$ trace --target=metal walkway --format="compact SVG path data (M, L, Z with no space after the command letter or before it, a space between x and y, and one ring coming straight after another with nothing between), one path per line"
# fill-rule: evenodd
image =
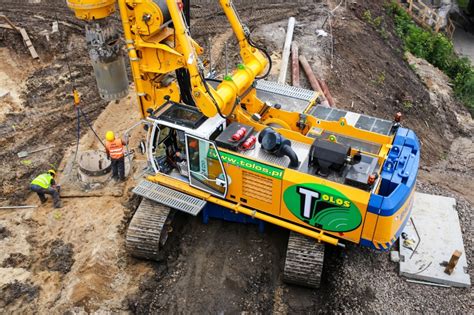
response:
M148 199L152 200L170 207L187 213L196 216L203 209L207 202L207 201L191 196L169 188L146 180L142 180L133 190L133 194L134 193Z

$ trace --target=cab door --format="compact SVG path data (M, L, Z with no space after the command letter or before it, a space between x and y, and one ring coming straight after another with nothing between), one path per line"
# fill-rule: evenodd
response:
M192 135L186 134L186 142L188 167L189 181L190 185L194 187L212 194L219 197L226 197L228 186L228 180L217 146L211 141L197 137Z
M163 140L167 137L170 131L169 127L160 128L159 124L155 121L153 124L152 128L149 128L147 136L148 140L148 144L146 152L148 160L154 171L156 173L160 172L160 168L159 163L160 158L166 158L165 148L163 144Z

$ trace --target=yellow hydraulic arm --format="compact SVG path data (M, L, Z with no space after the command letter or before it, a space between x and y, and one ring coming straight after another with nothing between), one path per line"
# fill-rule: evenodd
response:
M228 114L238 101L238 97L244 93L251 85L255 79L264 69L268 62L265 56L255 48L250 46L247 40L246 35L237 15L230 0L219 0L223 10L225 13L238 40L240 48L240 52L243 62L234 72L233 75L225 79L215 90L206 84L197 62L197 56L191 41L191 37L186 27L181 13L175 0L167 0L167 4L173 21L176 32L176 37L182 46L183 53L191 78L191 86L194 100L204 115L211 117L217 114Z
M189 71L191 94L196 105L205 116L212 117L219 113L221 116L228 115L239 102L239 98L250 88L255 79L267 66L268 60L257 48L251 46L247 39L248 34L240 22L231 0L218 0L238 40L240 48L240 54L243 61L231 75L226 77L216 89L206 83L203 73L204 69L198 58L196 47L200 48L192 39L183 17L180 5L182 0L166 0L166 8L160 8L158 4L151 0L67 0L68 6L73 9L77 18L94 22L105 18L115 12L115 2L118 3L128 52L135 84L135 88L141 104L143 104L144 100L148 74L158 74L171 71L180 68L185 68ZM163 10L168 10L173 24L175 46L171 47L162 44L164 38L150 33L145 40L141 34L140 24L149 28L149 22L143 23L142 18L132 17L129 13L129 8L133 8L136 13L140 8L144 8L143 19L151 12L161 12L161 14L154 14L151 19L158 15L162 18L164 14ZM169 65L166 69L162 68L161 61L159 68L153 67L151 59L157 57L161 52ZM155 49L156 53L143 56L143 63L138 54L139 49L146 50ZM159 106L159 100L153 99L154 106ZM166 29L163 24L162 29Z

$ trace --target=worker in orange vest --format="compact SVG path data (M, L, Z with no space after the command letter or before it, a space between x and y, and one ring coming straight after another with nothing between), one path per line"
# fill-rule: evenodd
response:
M126 141L120 138L116 139L114 132L110 131L106 131L106 152L111 161L112 173L112 179L116 181L123 181L125 178L125 158L124 160L125 153L125 149Z

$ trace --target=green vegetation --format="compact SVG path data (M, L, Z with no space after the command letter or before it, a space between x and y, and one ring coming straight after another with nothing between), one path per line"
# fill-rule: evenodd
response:
M412 102L408 100L404 100L402 104L403 104L404 109L408 110L409 109L413 107L413 103Z
M468 5L469 1L470 0L459 0L457 1L460 8L466 9Z
M385 28L383 24L383 19L381 16L374 18L373 19L372 14L370 10L365 10L362 17L366 22L374 27L384 40L388 40L388 33Z
M394 17L396 34L403 40L405 50L420 58L424 59L440 69L450 77L454 85L454 92L457 98L463 102L474 116L474 69L468 59L459 57L455 52L452 41L442 34L438 34L424 29L416 25L408 13L395 2L393 2L387 6L388 13Z

